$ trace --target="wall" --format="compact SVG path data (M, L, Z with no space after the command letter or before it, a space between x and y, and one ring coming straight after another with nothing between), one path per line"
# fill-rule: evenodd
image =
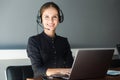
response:
M58 26L57 33L62 36L68 37L69 39L70 44L72 48L87 47L91 48L92 47L113 47L118 43L120 42L120 36L119 38L120 30L120 22L119 24L120 18L120 0L0 0L0 49L21 49L26 48L28 37L33 35L37 34L36 21L36 16L39 9L42 4L48 1L55 1L60 7L63 11L65 19L63 23ZM42 30L39 26L39 32L42 32Z

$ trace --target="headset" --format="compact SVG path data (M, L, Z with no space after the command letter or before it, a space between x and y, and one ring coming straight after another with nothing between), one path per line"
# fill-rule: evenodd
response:
M42 25L42 16L41 18L42 14L41 15L40 10L38 10L36 22L38 23L36 24L43 28ZM62 23L64 20L64 15L61 9L58 7L59 10L58 11L59 15L58 13L59 17L59 23ZM48 2L48 3L52 3L56 5L56 4L52 2ZM37 29L37 31L38 31L38 30Z

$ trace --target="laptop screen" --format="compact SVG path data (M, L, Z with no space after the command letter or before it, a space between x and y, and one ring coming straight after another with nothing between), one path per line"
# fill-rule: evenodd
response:
M110 64L111 64L112 59L114 51L113 49L108 49L110 50L80 50L78 51L73 64L71 74L70 73L70 78L69 80L84 79L99 78L104 77L106 74Z

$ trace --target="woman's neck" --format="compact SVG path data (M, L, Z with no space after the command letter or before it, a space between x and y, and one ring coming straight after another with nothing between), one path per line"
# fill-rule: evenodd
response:
M45 34L52 38L55 37L55 31L52 31L44 30Z

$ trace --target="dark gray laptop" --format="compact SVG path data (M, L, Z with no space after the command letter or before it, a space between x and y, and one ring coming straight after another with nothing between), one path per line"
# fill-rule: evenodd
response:
M68 79L69 80L73 80L88 79L101 78L105 76L106 76L107 71L111 63L114 51L114 49L106 49L108 50L104 49L100 49L102 50L79 50L76 56L73 64L71 73Z

